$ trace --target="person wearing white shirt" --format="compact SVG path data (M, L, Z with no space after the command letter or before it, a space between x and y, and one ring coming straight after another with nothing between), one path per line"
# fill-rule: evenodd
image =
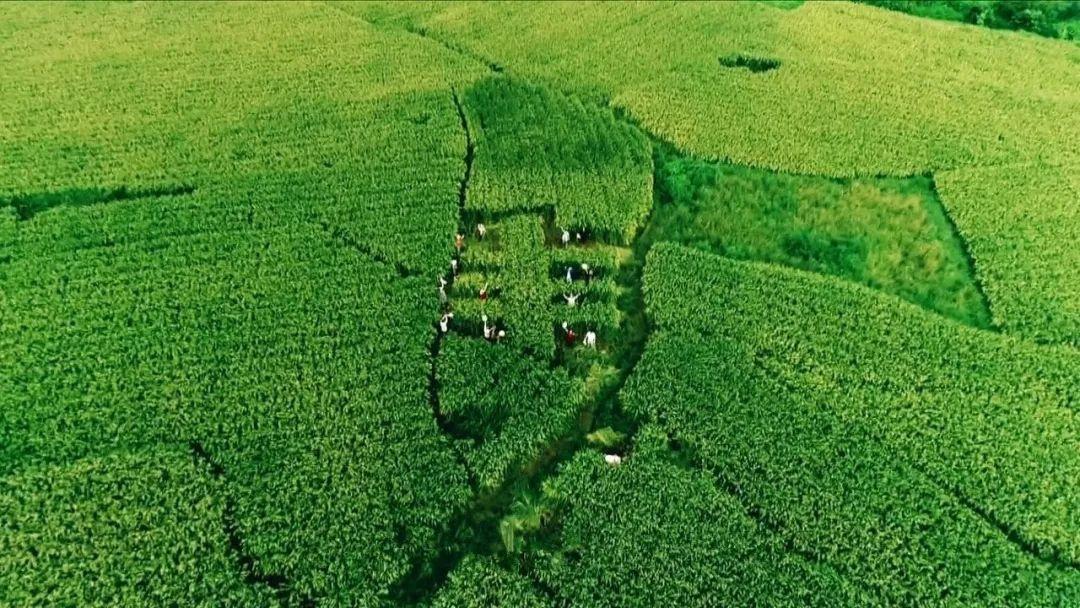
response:
M583 339L583 344L588 347L595 348L596 346L596 334L593 330L588 330L585 335Z

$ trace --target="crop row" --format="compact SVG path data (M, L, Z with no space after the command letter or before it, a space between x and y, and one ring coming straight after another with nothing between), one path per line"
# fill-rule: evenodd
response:
M13 218L0 222L0 253L25 264L62 263L86 249L131 246L144 247L176 237L217 232L235 232L307 224L331 227L346 245L359 247L380 259L398 262L410 269L433 276L442 270L450 252L445 235L452 233L455 222L457 181L463 168L459 159L449 156L427 162L420 155L412 160L426 163L433 179L417 182L407 189L355 179L353 173L370 169L344 163L334 167L308 171L279 172L274 175L237 176L227 183L207 184L186 195L136 198L79 207L56 207L24 221ZM453 112L449 100L434 96L428 100L433 108ZM396 170L404 170L408 158L403 158Z
M523 356L512 348L479 340L450 336L442 344L437 369L441 412L453 430L467 440L465 459L483 489L492 489L502 483L515 466L527 466L536 460L550 443L572 430L583 402L584 392L581 381L569 377L565 371Z
M492 213L554 205L556 225L572 231L586 230L592 237L627 245L649 212L652 198L652 170L650 142L635 127L617 120L609 110L587 105L573 97L508 77L493 77L480 81L469 90L465 100L472 121L476 152L467 205L470 210Z

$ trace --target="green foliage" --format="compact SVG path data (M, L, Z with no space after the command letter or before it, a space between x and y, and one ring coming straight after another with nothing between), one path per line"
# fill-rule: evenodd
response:
M708 475L681 467L664 459L661 453L639 447L620 467L609 467L598 452L584 450L562 467L552 483L549 491L562 497L556 550L535 549L536 576L567 605L608 606L664 605L677 606L749 605L786 606L861 605L854 586L827 568L785 550L782 541L746 514L736 498L716 487Z
M1075 486L1080 466L1074 439L1077 429L1074 399L1080 358L1066 350L1050 349L949 323L885 296L823 277L770 266L740 263L674 246L656 246L646 269L646 298L659 330L623 395L629 411L664 422L667 429L699 453L700 460L739 487L754 489L748 496L808 551L834 556L837 566L876 587L888 603L929 603L945 589L976 604L999 603L1049 604L1062 594L1080 594L1080 581L1071 571L1080 547Z
M609 427L603 427L586 435L586 439L589 443L603 447L615 447L621 444L627 436Z
M1049 38L1078 39L1067 25L1080 18L1080 1L1073 0L857 0L865 3L891 10L928 18L969 23L996 29L1026 30Z
M1080 281L1076 278L1080 264L1080 204L1080 164L1058 166L1028 165L961 169L940 173L937 178L943 201L974 257L976 273L989 299L995 325L1006 331L1040 342L1064 344L1080 348Z
M1077 50L1052 41L932 23L847 4L811 3L788 12L751 3L282 5L269 12L244 5L105 4L0 6L0 51L6 87L0 108L0 605L381 605L412 594L442 605L543 605L528 579L500 562L457 554L459 547L490 548L496 518L509 555L561 603L576 605L1070 604L1077 595L1076 354L970 330L841 282L660 247L649 274L649 310L661 329L620 405L611 395L633 362L649 324L634 302L626 249L653 201L650 143L621 113L699 156L800 173L908 175L938 169L1004 329L1042 341L1072 342L1071 249L1076 173L1059 160L1076 151ZM796 177L678 166L665 187L692 190L698 245L732 255L733 243L700 235L747 234L746 255L850 277L961 318L975 318L935 208L905 189L921 180L813 181L821 191L787 198ZM453 331L436 341L434 279L445 272L454 228L486 219L490 238L469 240L452 293ZM585 440L626 451L617 468L586 447L549 480L532 475L580 436L598 407L611 420ZM974 184L964 165L1006 163L1026 167L1022 182ZM557 347L561 321L601 333L597 351ZM735 177L792 206L762 229L771 200L728 196ZM476 340L484 313L509 332L500 345ZM552 231L585 228L589 243L561 248ZM653 423L628 442L611 429L633 430L620 407ZM598 271L594 281L566 283L562 272L585 262ZM1018 196L1033 199L1030 230L1014 214ZM514 76L490 77L492 61L506 62ZM585 299L572 309L560 297L569 290ZM455 563L444 588L426 589ZM199 445L197 464L179 445Z
M514 553L520 550L525 545L526 535L533 534L539 531L552 515L552 507L543 495L536 495L529 493L522 493L517 496L510 506L510 512L500 521L499 528L500 536L505 550L509 553Z
M572 230L586 230L611 242L628 243L647 216L651 202L652 176L650 144L640 131L616 119L612 113L567 95L509 77L493 77L479 82L467 92L466 103L475 128L476 158L468 195L468 208L488 212L554 206L556 225Z
M697 464L716 475L801 553L815 556L866 590L874 598L864 605L1001 605L1056 606L1062 598L1080 598L1080 580L1070 566L1049 565L1016 544L963 498L964 488L954 493L955 480L937 481L939 473L910 463L913 450L931 450L930 444L916 439L907 447L879 439L880 429L852 415L828 388L817 392L791 383L755 359L755 351L726 338L703 339L677 330L654 337L623 398L633 411L661 421ZM925 413L924 424L935 424L931 413Z
M532 586L528 579L504 568L492 559L468 556L450 573L447 584L441 588L433 603L433 608L538 608L551 605Z
M511 347L451 335L444 340L438 361L437 376L440 388L440 408L450 427L469 441L462 445L466 460L482 488L491 490L504 482L509 474L532 464L550 443L573 430L583 402L583 385L579 380L571 379L564 371L522 356Z
M1080 89L1080 48L1050 40L917 19L871 7L842 2L808 2L793 10L777 10L763 3L738 2L686 3L533 3L458 5L448 3L411 21L429 35L505 66L515 73L621 107L653 133L698 156L796 173L838 176L871 175L903 176L971 164L994 164L1022 159L1052 158L1073 153L1080 135L1075 92ZM717 59L737 55L778 61L781 67L761 73L722 67Z
M0 100L5 123L0 168L0 475L9 480L32 471L168 441L197 441L223 470L222 493L234 507L237 534L260 576L281 578L291 601L338 605L372 605L437 550L439 533L470 498L466 472L432 420L427 391L432 320L438 317L431 282L445 267L458 214L458 184L464 171L465 140L452 99L451 84L463 88L484 69L433 43L419 44L411 34L383 32L322 5L288 5L270 13L228 4L195 5L0 6L5 80L12 92ZM160 575L169 587L186 588L186 575L178 568ZM87 502L88 517L110 518L109 501ZM54 578L73 564L46 562ZM193 188L150 198L180 183Z
M150 451L129 453L120 452L73 461L69 464L36 467L0 479L0 604L11 606L273 606L275 601L267 586L246 584L235 556L230 554L225 525L221 485L197 467L187 449L161 448Z
M744 68L754 73L764 72L776 69L781 66L778 61L766 58L748 56L738 54L721 57L719 61L722 66L733 68Z
M61 463L109 449L184 439L198 439L225 471L241 535L264 573L285 575L299 593L346 598L372 593L407 572L412 558L433 553L437 528L468 499L466 476L432 422L426 391L429 342L436 304L423 280L401 280L394 271L336 242L321 229L297 225L285 230L214 233L60 253L35 265L10 263L0 324L4 355L0 360L0 466L6 474L43 461ZM25 223L46 222L49 213ZM115 203L100 209L124 210Z
M617 289L614 276L625 252L609 246L592 244L586 247L555 248L545 236L542 218L525 213L487 224L488 236L482 241L470 238L462 255L461 267L464 274L455 281L452 298L456 324L470 326L479 336L484 313L506 331L505 344L533 357L550 361L555 355L558 329L563 321L570 323L583 335L585 327L593 329L601 335L613 335L622 317L616 305ZM580 263L590 264L595 273L595 279L587 283L580 276ZM478 292L486 284L495 295L486 302L477 299ZM580 294L578 305L569 308L563 298L564 293ZM574 282L565 281L566 266L574 267Z
M971 325L986 327L990 318L971 273L962 245L952 230L928 178L863 178L843 180L785 174L662 154L657 186L663 193L651 223L654 239L674 241L734 258L774 262L849 279L901 297Z

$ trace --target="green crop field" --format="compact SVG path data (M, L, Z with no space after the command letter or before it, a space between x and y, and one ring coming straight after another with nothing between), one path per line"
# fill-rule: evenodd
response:
M434 606L438 608L504 606L1080 606L1080 53L1077 2L870 2L587 2L13 3L0 5L0 552L0 606Z

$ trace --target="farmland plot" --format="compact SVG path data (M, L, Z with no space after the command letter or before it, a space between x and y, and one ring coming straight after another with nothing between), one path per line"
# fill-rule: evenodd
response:
M450 250L465 145L450 90L482 73L456 55L406 34L380 32L319 5L284 5L270 15L236 5L101 5L33 7L11 5L0 22L21 24L1 44L12 94L0 101L5 136L0 145L0 257L0 472L12 479L39 469L167 441L184 443L196 457L222 470L221 494L237 524L240 555L207 566L235 570L244 561L284 599L339 605L369 604L387 596L414 564L434 553L437 533L469 497L466 475L432 417L425 387L435 305L425 277L435 278Z
M269 11L241 5L15 5L0 7L0 52L12 90L0 103L0 481L0 603L379 605L1071 605L1080 596L1076 352L1034 343L1071 341L1069 275L1051 269L1070 260L1066 222L1078 104L1075 50L1049 41L923 22L867 7L817 3L786 11L758 4L332 4L282 4ZM888 209L920 206L904 189L942 175L999 325L1016 337L973 330L862 286L767 265L739 263L665 244L653 248L642 298L641 269L658 229L644 227L653 199L653 145L638 125L701 158L775 178L780 169L835 191L858 186L871 205L846 207L795 236L771 234L789 256L747 255L798 265L881 224L887 259L868 277L833 259L811 267L906 296L948 302L934 310L983 325L968 276L955 283L960 250L932 250L911 267L895 260L938 238L947 219L916 212L891 220ZM1033 167L1025 178L987 196L970 166ZM1020 195L1035 201L1033 237L1010 216ZM1034 268L1040 294L1065 294L1041 307L1016 279ZM599 335L595 349L580 342L586 330Z
M1075 343L1073 287L1076 283L1068 227L1077 222L1056 222L1062 208L1060 184L1077 181L1075 141L1080 141L1079 48L1072 43L914 18L872 7L820 1L787 10L755 3L605 4L424 5L407 11L390 5L361 5L351 9L377 22L407 27L507 70L621 108L657 136L698 157L787 172L837 177L910 176L944 171L940 181L959 202L953 206L964 237L978 242L985 255L975 255L976 270L1000 327L1044 342ZM1015 213L1023 192L1033 193L1022 206L1029 211L1008 239L980 232L980 223L1003 217L1001 203ZM978 298L966 297L958 310L945 313L981 326L987 323ZM1016 184L989 193L974 183L984 172ZM1017 165L1011 169L980 169L966 175L965 167ZM1004 177L1004 171L1018 171L1023 177ZM1020 249L1034 253L996 253Z
M522 208L553 206L555 225L573 231L586 230L591 237L627 245L648 213L652 197L652 170L650 146L644 135L629 124L617 120L610 112L561 93L506 77L486 78L470 89L465 102L474 118L477 154L466 207L490 213Z
M432 421L426 395L427 344L434 307L420 279L401 280L394 271L336 243L319 228L200 235L165 242L80 250L81 255L63 264L56 260L43 275L21 274L3 313L5 356L0 391L4 396L3 461L6 471L45 461L62 462L107 450L174 440L198 442L224 471L244 541L265 573L284 573L303 594L373 592L376 582L405 573L410 555L430 550L435 528L466 496L465 476ZM408 465L412 449L442 457ZM392 535L395 527L410 540L399 546Z
M1080 251L1075 244L1080 241L1080 165L1047 166L1033 165L1014 165L998 167L960 169L939 174L937 178L945 204L970 248L980 280L989 297L995 323L1005 331L1041 342L1065 344L1080 348Z
M914 18L872 7L836 2L808 2L793 10L780 10L762 3L581 3L448 4L407 17L389 7L365 5L354 9L374 19L395 17L511 71L623 107L653 133L698 156L790 172L832 175L909 175L966 165L1055 158L1072 153L1080 134L1079 70L1080 48L1071 43ZM764 71L722 65L722 59L738 56L777 62L778 67Z
M107 454L60 465L47 465L0 479L0 582L4 600L12 605L69 605L92 606L179 604L193 606L270 606L275 604L269 586L244 583L226 549L229 541L222 526L224 504L221 483L199 468L184 445L141 452Z
M690 374L681 382L690 392L664 401L678 408L706 400L763 405L773 399L821 410L852 433L860 432L889 451L991 524L1006 531L1025 552L1068 572L1077 561L1076 479L1077 469L1075 390L1080 361L1068 350L1046 348L945 322L888 298L795 271L742 264L672 246L660 246L652 253L646 275L646 292L651 310L669 347L650 347L640 382L651 391L637 395L633 386L626 392L640 414L671 419L656 391L665 391L674 361L683 361L688 350L723 353L728 339L738 343L742 356L724 355L741 367L718 375ZM779 383L785 397L754 396L757 389ZM719 354L702 368L731 366ZM676 432L689 432L699 422L679 423ZM754 379L746 389L735 383L743 375ZM700 310L726 310L729 314L706 316ZM685 276L707 279L688 283ZM793 444L780 440L762 445Z
M867 594L863 605L1007 605L1056 606L1064 598L1080 598L1080 581L1072 567L1037 557L984 517L983 508L937 482L930 468L910 458L910 451L881 438L881 430L838 409L846 403L831 394L822 397L757 364L755 351L723 336L705 339L677 330L656 335L623 396L631 411L661 422L682 455L715 477L789 547L832 567Z
M786 550L782 539L751 519L735 497L716 486L708 474L683 467L669 458L663 435L646 429L638 434L643 438L628 461L615 469L605 464L599 452L582 452L569 461L545 489L561 513L556 549L536 551L537 575L565 604L602 606L651 605L703 606L760 604L774 606L825 606L861 604L858 588L828 566Z

